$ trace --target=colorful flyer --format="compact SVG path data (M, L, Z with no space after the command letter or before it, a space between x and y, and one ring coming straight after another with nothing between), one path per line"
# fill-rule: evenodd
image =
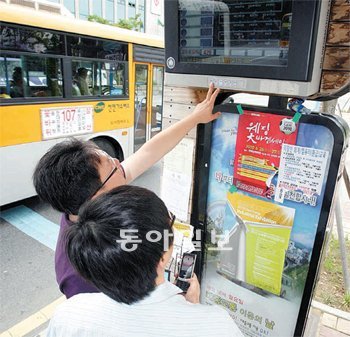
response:
M286 251L287 251L291 230L293 225L295 209L291 208L285 207L238 193L227 193L227 199L235 214L236 221L244 224L245 242L245 250L243 253L246 257L240 261L245 260L245 277L242 281L279 296L281 291L281 283Z
M234 161L234 185L239 189L256 195L265 196L268 191L272 179L277 172L280 160L281 147L283 143L295 144L297 135L297 131L288 135L281 132L279 126L282 120L285 116L263 113L246 111L239 118L238 132L236 148L236 153Z

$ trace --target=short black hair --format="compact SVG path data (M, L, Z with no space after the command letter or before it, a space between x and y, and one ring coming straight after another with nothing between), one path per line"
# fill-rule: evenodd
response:
M41 158L36 167L33 176L33 182L37 193L42 200L49 203L53 208L63 213L77 215L80 207L86 201L91 198L92 194L100 186L101 182L98 170L98 165L100 162L99 154L95 150L99 148L92 142L88 141L83 141L73 138L55 145Z
M93 284L102 292L116 301L124 303L131 304L142 299L150 293L156 286L155 282L157 275L157 267L164 252L164 237L164 232L169 234L169 246L173 244L172 230L169 225L171 221L168 210L162 200L154 193L142 187L124 185L116 188L93 199L82 206L79 215L79 221L71 225L67 230L65 238L67 255L71 263L81 276ZM142 241L137 244L137 248L132 251L126 251L123 247L123 229L127 237L136 236ZM162 238L155 242L151 242L145 238L152 230L162 234ZM126 247L130 250L132 243L127 243ZM155 239L156 235L150 236Z
M88 73L88 69L84 67L79 67L77 71L79 75L86 74Z

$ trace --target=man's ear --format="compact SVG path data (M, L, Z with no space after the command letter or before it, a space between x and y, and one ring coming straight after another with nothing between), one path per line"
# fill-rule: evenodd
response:
M162 256L159 261L159 267L166 269L165 268L168 261L167 251L166 253L165 251L162 255Z
M164 269L166 268L166 266L168 263L171 257L172 253L172 249L171 249L169 250L168 250L163 253L161 258L160 258L158 266Z

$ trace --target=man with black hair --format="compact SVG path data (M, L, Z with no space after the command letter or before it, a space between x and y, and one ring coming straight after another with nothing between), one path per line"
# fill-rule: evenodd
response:
M236 325L224 309L214 306L199 305L199 290L196 279L192 279L186 296L181 295L182 290L164 279L165 268L171 256L173 247L172 226L174 220L162 200L149 190L134 186L121 186L101 195L85 204L79 212L79 220L70 226L66 233L67 254L72 264L81 275L102 293L88 293L76 295L59 306L50 322L47 337L122 337L149 336L188 337L192 336L209 337L243 337Z
M88 69L82 67L77 70L77 74L76 81L81 95L92 95L91 91L88 84Z
M61 290L68 298L78 293L93 292L98 291L94 286L80 277L72 267L66 256L64 236L65 231L73 222L77 221L77 215L80 207L84 202L116 187L127 184L142 174L176 146L179 142L189 131L200 123L207 123L217 118L221 113L212 114L214 103L219 92L211 83L205 100L198 104L192 113L172 126L162 131L147 142L136 152L129 157L121 164L118 159L112 158L93 143L73 139L57 144L40 159L33 176L34 185L38 195L43 201L47 202L55 209L63 213L61 220L60 231L55 254L55 260L56 278Z

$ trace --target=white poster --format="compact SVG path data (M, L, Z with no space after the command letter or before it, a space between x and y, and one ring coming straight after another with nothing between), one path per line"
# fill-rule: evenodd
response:
M93 132L93 106L73 106L71 107L65 107L45 108L41 109L41 124L43 140L82 134Z
M276 190L275 195L275 201L283 203L284 198L294 201L308 203L313 206L315 206L316 200L316 195L320 195L322 186L324 179L329 152L323 150L286 144L282 144L281 157Z
M161 189L161 197L167 206L176 216L179 219L186 222L188 214L190 192L192 180L192 168L193 158L194 140L190 139L183 139L172 151L165 156Z
M151 0L151 13L157 15L161 16L161 5L160 0Z

